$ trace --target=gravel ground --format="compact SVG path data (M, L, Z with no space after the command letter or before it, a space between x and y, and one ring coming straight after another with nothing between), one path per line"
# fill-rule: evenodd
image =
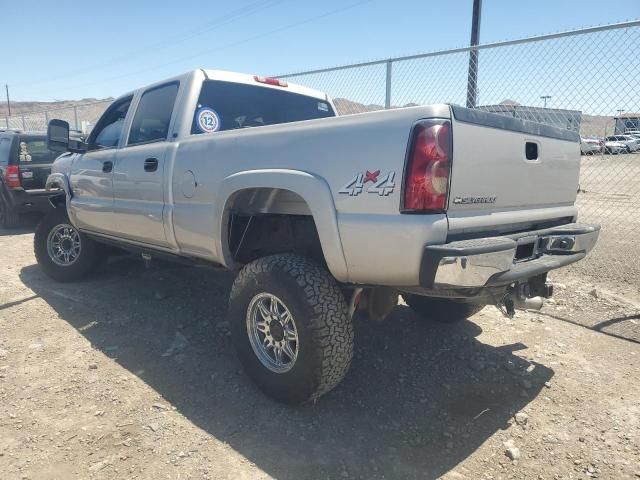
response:
M555 274L561 283L556 300L539 313L523 312L508 321L490 306L468 321L452 326L428 324L415 317L405 305L399 305L385 325L356 319L356 353L351 372L340 386L314 404L294 408L276 404L259 393L241 371L230 342L225 305L232 277L229 273L159 264L148 269L131 257L117 257L84 284L56 284L45 278L33 260L31 232L0 232L0 479L173 479L240 478L319 479L350 478L543 479L640 478L639 330L637 304L574 275Z

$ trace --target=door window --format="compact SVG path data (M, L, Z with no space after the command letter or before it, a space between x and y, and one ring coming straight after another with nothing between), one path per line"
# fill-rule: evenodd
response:
M128 144L131 145L166 140L168 134L169 126L173 110L179 87L179 83L171 83L146 91L142 96L132 123Z
M117 147L121 137L126 116L133 97L128 97L114 103L105 113L92 132L89 139L89 150Z

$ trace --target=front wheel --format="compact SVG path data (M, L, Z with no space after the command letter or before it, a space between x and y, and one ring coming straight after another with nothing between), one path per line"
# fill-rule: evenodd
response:
M482 304L466 303L454 300L416 295L405 294L403 297L408 306L423 319L434 321L440 323L455 323L461 321L470 317L481 311L486 306Z
M98 264L98 250L95 242L78 231L69 221L66 212L58 208L45 215L37 227L34 238L34 252L39 265L48 276L55 280L62 282L69 282L79 280L86 276Z
M326 270L309 259L297 255L283 254L262 258L248 264L241 270L232 287L229 308L234 343L239 357L248 375L264 393L278 401L293 404L315 399L332 389L342 380L350 366L353 353L353 329L346 302L338 285Z

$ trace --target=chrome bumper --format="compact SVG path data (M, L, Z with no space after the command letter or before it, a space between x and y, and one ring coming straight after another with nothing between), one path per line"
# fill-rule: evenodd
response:
M505 236L458 241L442 245L425 247L420 274L420 285L426 288L472 288L505 285L562 267L581 260L596 244L600 230L600 225L570 224L550 229Z

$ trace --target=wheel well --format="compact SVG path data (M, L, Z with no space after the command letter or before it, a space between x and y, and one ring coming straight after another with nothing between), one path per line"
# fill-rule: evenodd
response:
M324 264L324 258L316 225L308 205L304 199L292 191L272 188L255 188L241 191L235 196L229 209L227 242L234 261L245 264L263 256L285 253L298 253Z
M57 208L61 208L59 207L65 208L66 204L66 194L63 192L56 194L52 196L49 200L52 205Z

